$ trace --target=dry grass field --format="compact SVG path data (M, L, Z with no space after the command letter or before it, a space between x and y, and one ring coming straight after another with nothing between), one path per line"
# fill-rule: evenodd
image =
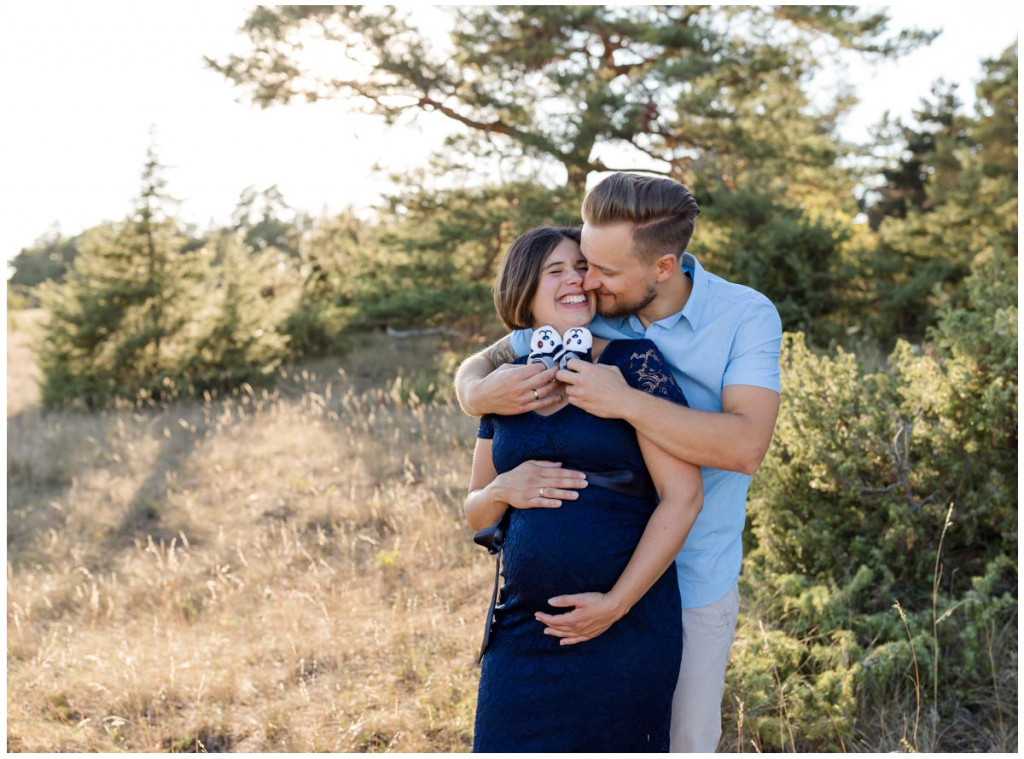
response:
M41 410L30 346L36 316L18 314L8 324L7 749L20 752L109 751L462 751L470 748L478 671L474 663L494 567L472 541L460 513L476 424L442 390L440 402L421 403L410 385L426 381L402 367L438 365L449 371L453 357L438 337L392 340L337 361L289 371L276 388L154 410L119 409L98 413Z

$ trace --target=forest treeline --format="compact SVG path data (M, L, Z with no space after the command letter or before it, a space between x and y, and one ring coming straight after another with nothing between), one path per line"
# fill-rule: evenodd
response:
M733 660L728 693L769 748L802 750L844 746L894 704L910 710L915 748L977 750L1016 746L1017 428L1017 45L987 60L969 111L949 84L937 81L908 119L882 120L868 145L849 145L838 137L837 123L852 101L840 90L826 103L809 95L829 56L895 57L931 39L927 32L888 31L886 16L850 6L468 7L453 9L445 45L426 37L399 11L348 6L276 6L254 10L245 27L250 49L207 62L264 106L300 99L347 98L391 122L417 110L441 113L461 128L421 171L396 179L396 190L367 217L351 211L318 220L291 209L275 188L246 190L229 225L200 232L173 217L156 150L146 160L138 201L131 217L67 238L52 233L15 258L10 302L36 300L50 312L40 353L45 405L97 408L121 401L151 403L272 381L281 365L344 350L352 336L375 330L441 326L498 335L489 288L502 254L515 235L538 224L577 224L587 176L596 171L643 169L674 177L691 188L702 210L690 251L711 271L764 292L777 304L784 325L783 404L773 447L753 485L744 580L749 620L761 620L764 645ZM365 68L325 70L323 50L333 47ZM780 708L801 728L798 739L781 727Z

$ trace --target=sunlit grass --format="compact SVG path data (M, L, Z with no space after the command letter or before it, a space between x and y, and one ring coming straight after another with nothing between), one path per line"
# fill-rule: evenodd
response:
M474 662L492 568L470 541L461 517L461 499L476 425L446 398L422 404L394 363L391 378L378 389L362 389L342 372L293 372L274 390L243 391L232 397L145 411L45 412L31 403L15 407L8 424L8 748L17 751L365 751L455 751L469 749L478 675Z

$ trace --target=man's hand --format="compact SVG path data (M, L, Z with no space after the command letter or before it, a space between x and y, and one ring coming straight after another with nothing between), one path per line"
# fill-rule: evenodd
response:
M544 634L561 638L560 645L571 645L595 638L607 630L627 612L608 594L592 592L554 597L547 602L553 607L576 607L572 611L559 615L552 615L541 612L535 613L535 618L545 626Z
M600 364L593 364L577 359L571 359L567 364L567 369L558 372L554 378L566 385L566 396L569 402L596 416L606 418L623 418L623 402L632 389L626 382L618 367Z
M464 408L476 415L490 413L502 415L514 415L547 407L560 402L561 398L553 381L558 367L546 368L540 363L524 365L504 364L480 379L469 381L465 389Z

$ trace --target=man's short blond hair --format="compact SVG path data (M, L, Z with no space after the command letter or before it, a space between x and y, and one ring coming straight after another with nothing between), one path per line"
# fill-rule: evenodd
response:
M680 256L685 252L693 233L696 219L700 212L699 207L689 191L684 185L668 178L618 172L605 178L587 194L582 207L582 217L585 223L597 227L627 222L632 225L633 253L649 264L667 253Z

